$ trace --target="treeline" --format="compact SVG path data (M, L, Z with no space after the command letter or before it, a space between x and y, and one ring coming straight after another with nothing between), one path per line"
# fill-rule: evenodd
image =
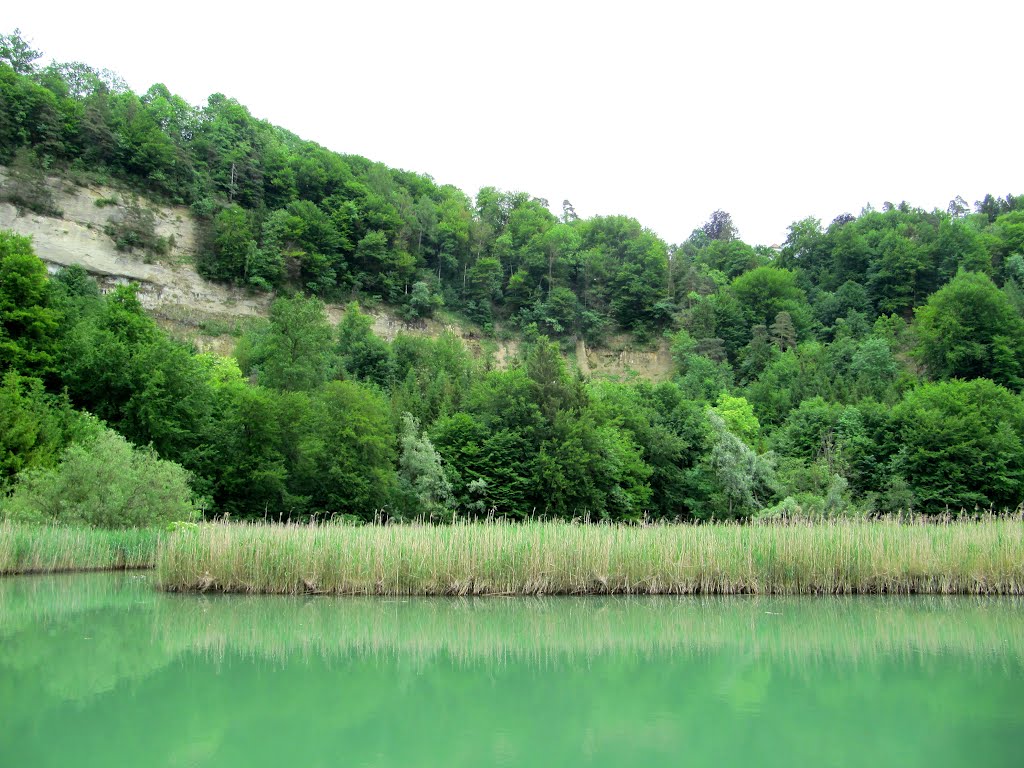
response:
M139 97L113 73L76 62L36 66L39 55L16 33L0 37L0 163L11 164L13 177L6 192L21 206L48 208L32 175L55 169L84 180L112 180L165 200L189 205L206 227L198 266L205 276L258 288L299 290L329 300L383 300L398 306L408 318L426 316L443 303L492 331L497 323L514 332L535 323L544 334L597 340L621 328L643 339L683 325L713 353L723 352L734 364L756 325L769 329L780 310L788 312L797 340L832 337L836 320L896 314L910 321L913 309L963 268L989 274L998 285L1020 277L1021 263L1008 258L1022 251L1024 216L1020 198L988 196L971 207L957 197L946 211L923 212L903 204L839 217L824 230L814 219L795 223L782 252L743 244L729 216L719 211L684 243L670 247L631 218L616 216L580 220L567 200L555 216L546 202L524 193L484 188L472 199L454 187L437 185L430 177L393 169L358 156L337 154L251 116L245 107L218 93L196 108L158 84ZM792 270L792 274L754 271L760 267Z
M51 213L37 177L45 170L59 170L83 181L115 181L163 200L188 205L205 225L206 241L197 267L207 277L268 290L289 287L332 300L354 297L383 299L402 308L407 317L423 317L444 303L489 328L499 319L521 327L536 322L551 335L582 333L594 339L616 325L647 335L665 328L671 319L667 245L633 219L618 216L580 221L567 200L556 218L544 200L484 187L473 200L455 187L438 185L428 176L393 169L358 156L338 154L253 117L243 105L217 93L202 107L192 106L158 83L141 96L132 93L116 75L77 62L35 66L37 55L16 33L0 39L0 163L12 165L14 203Z
M269 318L250 327L238 342L237 360L198 354L158 329L127 286L102 297L89 277L73 267L50 279L25 238L3 233L0 237L0 318L2 322L0 466L11 493L3 508L16 518L33 505L60 519L79 490L102 482L109 498L131 497L124 483L146 484L144 476L115 468L140 465L94 435L111 427L137 446L188 469L199 508L237 518L284 518L549 517L623 520L741 518L753 515L1002 509L1019 505L1024 487L1024 404L1019 394L984 377L922 383L904 358L983 361L988 343L991 375L1008 360L1020 362L1020 334L998 342L988 330L1011 331L1022 321L1003 292L982 274L962 272L921 307L909 329L899 318L883 317L860 336L841 326L832 342L806 341L791 347L770 333L763 368L745 384L736 384L730 364L698 353L692 334L680 330L673 338L679 367L673 382L588 381L568 368L556 345L540 334L527 335L520 359L504 370L471 356L457 337L398 336L391 344L372 334L370 319L353 304L333 327L319 299L298 295L276 299ZM984 328L1000 318L1012 327Z

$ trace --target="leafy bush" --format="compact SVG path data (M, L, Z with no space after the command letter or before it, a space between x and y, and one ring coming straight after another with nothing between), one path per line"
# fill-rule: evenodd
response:
M55 468L30 471L22 474L11 495L3 501L0 510L5 518L16 522L63 523L109 528L164 526L174 521L187 521L199 515L189 484L189 473L175 463L159 459L151 449L137 449L112 430L103 429L92 441L71 445L64 454L62 462Z

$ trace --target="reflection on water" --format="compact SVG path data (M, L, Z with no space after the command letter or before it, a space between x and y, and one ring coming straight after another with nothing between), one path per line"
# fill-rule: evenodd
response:
M0 765L637 765L644 764L791 765L795 760L818 765L1018 765L1024 738L1024 600L962 597L722 598L369 599L168 595L156 592L145 574L0 578Z

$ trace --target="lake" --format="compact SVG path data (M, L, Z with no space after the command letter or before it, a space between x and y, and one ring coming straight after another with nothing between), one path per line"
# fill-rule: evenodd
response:
M729 597L396 599L159 594L153 589L151 574L140 572L0 578L0 766L588 766L673 765L754 766L1018 766L1024 763L1024 600L1016 598L922 597L775 598Z

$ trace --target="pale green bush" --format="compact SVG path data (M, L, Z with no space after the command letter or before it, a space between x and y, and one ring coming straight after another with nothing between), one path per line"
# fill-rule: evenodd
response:
M112 430L103 429L93 440L69 446L56 468L31 471L20 475L11 495L2 501L0 512L4 518L17 522L58 523L110 528L164 526L173 521L186 521L200 517L189 483L189 473L174 462L162 460L150 449L138 449Z

